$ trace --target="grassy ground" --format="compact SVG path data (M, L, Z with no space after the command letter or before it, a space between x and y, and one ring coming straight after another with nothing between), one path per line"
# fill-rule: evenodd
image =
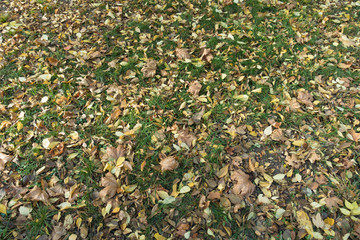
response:
M68 1L34 0L18 1L0 0L0 239L301 239L356 239L360 237L359 202L360 193L359 160L360 118L359 1L278 1L274 0L214 1Z

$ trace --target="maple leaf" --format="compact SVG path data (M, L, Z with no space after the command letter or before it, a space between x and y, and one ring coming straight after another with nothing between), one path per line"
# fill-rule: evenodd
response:
M191 59L191 57L186 48L176 48L175 50L176 56L180 59Z
M27 194L26 194L25 198L28 198L33 201L40 201L47 205L50 205L49 198L49 196L46 191L43 190L37 186L36 186Z
M13 156L5 154L1 152L0 153L0 171L3 171L7 162L11 161L13 158Z
M272 140L277 141L285 141L286 139L283 135L283 131L280 129L277 129L273 130L270 136Z
M115 177L110 173L108 172L101 180L101 185L105 188L100 191L99 196L103 199L107 198L111 198L116 194L117 190L120 186L117 181Z
M185 143L190 149L191 145L192 147L193 141L197 139L194 135L190 133L186 130L181 130L180 132L179 130L179 135L177 139L178 139L178 144L181 145L181 142Z
M335 197L326 198L325 201L326 205L329 209L333 207L337 208L339 207L339 203L340 205L344 204L341 202L343 201L338 198L339 197L333 196Z
M286 159L285 159L287 164L295 168L299 168L300 166L300 162L295 154L293 154L289 155L286 151L285 156L286 154Z
M313 99L312 95L306 90L304 91L299 91L298 93L297 100L302 103L306 105L306 106L313 107L313 102L312 104Z
M144 77L149 78L154 77L156 73L157 63L155 60L149 59L151 60L148 60L146 64L142 67L141 72L142 72Z
M202 87L201 83L198 82L198 81L194 81L190 83L189 87L188 92L195 96L199 96L198 95Z
M179 165L180 164L176 161L175 157L171 156L167 156L169 157L162 158L160 162L162 172L163 171L167 171L176 169Z
M249 176L241 170L239 169L233 172L232 171L231 178L232 180L236 181L236 182L233 187L233 192L241 197L244 197L250 195L254 192L255 188L255 185L249 181Z
M123 145L118 145L118 147L117 148L113 147L107 147L106 152L103 156L102 159L105 161L117 161L119 157L124 157L125 155L125 149Z

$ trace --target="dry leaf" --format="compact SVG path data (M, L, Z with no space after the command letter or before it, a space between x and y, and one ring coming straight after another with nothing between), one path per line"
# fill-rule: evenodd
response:
M239 169L237 170L232 172L231 177L232 180L236 182L232 188L233 192L241 197L243 197L251 195L255 189L255 185L249 181L249 176L241 170Z
M280 129L276 129L274 130L273 130L271 135L270 136L272 140L277 141L285 141L286 139L283 135L283 131Z
M321 159L320 155L319 155L315 152L316 151L312 149L311 151L310 149L310 153L308 159L311 163L315 163L317 161Z
M354 142L355 141L357 144L360 137L360 133L356 133L352 128L349 132L349 133L352 137ZM0 157L1 159L1 155Z
M36 186L27 194L26 194L25 198L28 198L33 201L40 201L47 205L50 205L49 198L49 197L46 191L43 190L37 186Z
M323 228L325 224L322 218L320 213L317 213L316 215L312 217L312 221L315 227L316 226L318 228Z
M351 63L346 63L348 64L343 63L339 63L338 66L340 68L344 69L351 68L349 67L353 64Z
M342 35L339 39L345 47L349 47L357 45L356 44L356 43L348 38L346 35Z
M191 57L186 48L176 48L175 50L176 56L180 59L191 59Z
M12 160L13 158L13 156L5 154L1 152L0 153L0 171L4 170L6 163Z
M142 72L144 77L146 78L150 78L155 76L156 73L157 63L156 61L151 59L152 60L148 60L146 64L142 67L141 72Z
M189 87L188 92L195 96L199 96L198 95L202 87L201 83L198 82L198 81L194 81L190 83Z
M333 196L335 197L326 198L325 201L326 205L330 210L333 207L338 208L340 204L341 206L343 203L341 202L343 201L338 198L339 197Z
M298 93L297 100L302 103L309 107L313 107L313 102L312 104L313 99L312 95L306 90L304 91L299 91Z
M309 217L306 212L305 212L302 210L298 211L297 211L296 215L297 219L298 222L300 227L304 229L310 234L314 233L313 232L313 229L312 224Z
M285 153L286 157L285 159L287 164L295 168L299 168L300 166L300 162L295 154L291 154L290 156L287 152Z
M209 48L203 48L200 53L201 54L200 59L204 61L209 62L213 59L213 55L211 53L211 49Z
M62 236L64 236L67 232L64 227L63 225L62 227L62 223L58 223L60 224L56 226L54 226L54 229L51 235L51 239L54 240L58 240L62 238Z
M294 112L298 112L299 111L301 107L299 103L297 102L295 98L293 98L289 101L288 102L288 106L290 110Z
M175 157L171 156L170 156L163 158L160 162L162 172L163 171L172 170L176 169L179 165L180 164L176 161Z
M115 177L110 173L108 172L101 180L101 185L106 188L100 191L99 196L103 199L107 198L111 198L116 194L117 190L120 186L117 181Z
M125 149L123 145L118 145L118 147L117 148L113 147L107 147L106 152L102 158L103 161L112 161L116 162L119 158L120 157L124 157L125 155Z
M181 145L181 142L185 143L190 149L191 145L192 147L193 141L197 139L194 135L185 130L181 130L179 133L178 140L179 145Z
M200 111L200 112L197 113L192 116L192 120L196 123L199 123L201 119L205 112L205 108L203 106Z
M50 57L48 57L47 60L52 66L57 66L58 64L58 60L54 58Z

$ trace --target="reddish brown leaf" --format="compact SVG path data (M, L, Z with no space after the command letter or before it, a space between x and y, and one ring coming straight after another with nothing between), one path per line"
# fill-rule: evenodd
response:
M47 60L52 66L57 66L58 64L58 60L54 58L50 57L48 57Z
M118 145L118 147L117 148L113 147L107 147L106 152L102 158L103 161L114 161L116 162L119 157L124 157L125 155L125 149L123 145Z

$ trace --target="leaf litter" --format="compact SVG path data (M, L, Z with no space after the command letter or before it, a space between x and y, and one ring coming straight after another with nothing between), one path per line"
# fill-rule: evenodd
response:
M359 214L359 151L360 127L359 68L358 3L351 1L232 1L109 1L30 1L22 2L5 0L0 7L0 147L0 238L33 239L199 239L357 239L360 235Z

